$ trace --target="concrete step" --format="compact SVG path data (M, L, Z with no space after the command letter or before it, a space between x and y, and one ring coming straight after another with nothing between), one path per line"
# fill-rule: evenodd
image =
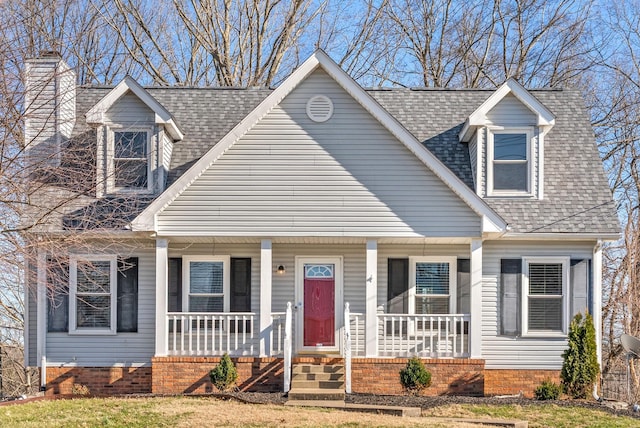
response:
M421 409L417 407L386 406L382 405L373 405L346 403L342 401L325 401L303 400L289 400L284 404L288 406L311 407L334 408L350 411L400 416L417 417L421 416Z
M297 389L324 389L329 390L344 389L344 381L340 380L328 380L324 381L316 380L305 380L295 379L297 380L292 380L291 387Z
M288 394L288 400L306 400L326 401L328 400L335 401L339 400L344 401L345 395L344 389L335 389L305 388L302 389L298 388L292 388Z
M344 380L344 373L293 373L292 381L301 380L331 381Z
M344 374L344 365L331 365L309 364L295 364L292 368L293 374L304 373L339 373Z

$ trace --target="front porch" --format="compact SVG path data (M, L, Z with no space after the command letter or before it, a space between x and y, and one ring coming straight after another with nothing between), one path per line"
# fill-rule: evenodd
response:
M413 356L444 364L484 364L480 358L481 318L482 244L480 239L384 239L306 238L300 241L258 240L209 239L212 244L192 243L188 238L158 239L156 243L156 346L154 367L161 362L178 361L182 364L199 361L213 361L226 353L238 361L282 366L283 376L278 389L288 391L292 361L310 356L344 360L347 392L351 392L351 376L356 384L370 365L389 363L390 367ZM229 279L227 267L240 257L247 268L245 286ZM259 310L228 310L234 303L234 287L243 288L247 293L245 309L256 306ZM220 285L207 285L215 279L200 280L208 268L212 273L206 275L220 279ZM171 260L182 263L178 274L170 272ZM196 307L220 307L226 310L192 310ZM177 288L170 283L170 277L178 277L181 282ZM356 375L357 364L364 368Z

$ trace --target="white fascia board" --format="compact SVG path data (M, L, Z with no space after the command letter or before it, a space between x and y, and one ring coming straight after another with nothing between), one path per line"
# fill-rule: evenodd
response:
M500 238L506 240L561 240L565 241L570 240L592 241L596 240L607 241L617 241L622 236L619 234L615 234L607 233L609 234L595 233L572 233L568 232L564 233L521 233L507 232Z
M423 145L399 122L322 50L317 50L273 92L237 125L158 198L143 211L132 223L133 230L146 230L141 228L155 223L153 219L241 137L278 104L297 86L318 67L322 67L335 81L385 127L433 172L475 212L483 218L483 232L487 226L492 231L505 231L507 224L496 212Z
M459 140L466 143L471 137L477 126L485 126L487 119L487 114L506 96L511 93L530 110L537 116L537 125L543 127L546 133L555 123L555 115L523 86L514 79L510 78L502 85L469 116L459 134Z
M125 78L84 115L88 123L104 124L105 118L105 114L116 102L119 99L129 91L136 95L142 102L154 112L155 116L155 123L165 125L170 135L175 141L183 139L183 134L173 119L172 115L155 98L130 76L125 76Z

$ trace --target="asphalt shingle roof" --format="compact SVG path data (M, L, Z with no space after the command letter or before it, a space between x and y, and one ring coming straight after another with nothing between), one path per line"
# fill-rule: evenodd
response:
M506 220L513 232L593 233L614 234L620 231L610 190L599 156L590 122L580 94L575 90L532 90L532 94L556 115L556 124L544 139L544 200L510 198L485 198L486 202ZM368 91L372 96L466 184L472 189L474 185L467 144L458 142L458 133L467 117L492 94L490 90L440 90L387 89ZM184 133L184 139L174 145L168 183L171 184L261 102L272 91L268 89L176 88L146 88L172 114ZM78 88L76 104L78 116L76 134L88 130L83 120L85 112L109 92L110 88Z

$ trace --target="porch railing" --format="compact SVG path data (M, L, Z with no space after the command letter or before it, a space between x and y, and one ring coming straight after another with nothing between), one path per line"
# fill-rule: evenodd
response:
M168 349L168 355L188 356L201 355L221 355L225 353L232 355L253 355L258 348L259 335L257 331L256 313L239 313L167 313Z
M274 312L271 316L272 322L270 343L271 341L271 356L281 356L284 354L285 346L284 342L285 338L285 330L286 312Z
M460 358L469 357L470 353L469 331L470 321L470 314L413 315L401 314L378 314L378 356L415 356L435 358Z
M259 346L259 338L257 314L253 313L198 313L175 312L167 314L168 350L168 355L177 356L218 356L227 353L233 356L254 356L258 354ZM270 356L283 356L285 348L285 312L275 312L271 314L272 322L270 335L271 351Z

